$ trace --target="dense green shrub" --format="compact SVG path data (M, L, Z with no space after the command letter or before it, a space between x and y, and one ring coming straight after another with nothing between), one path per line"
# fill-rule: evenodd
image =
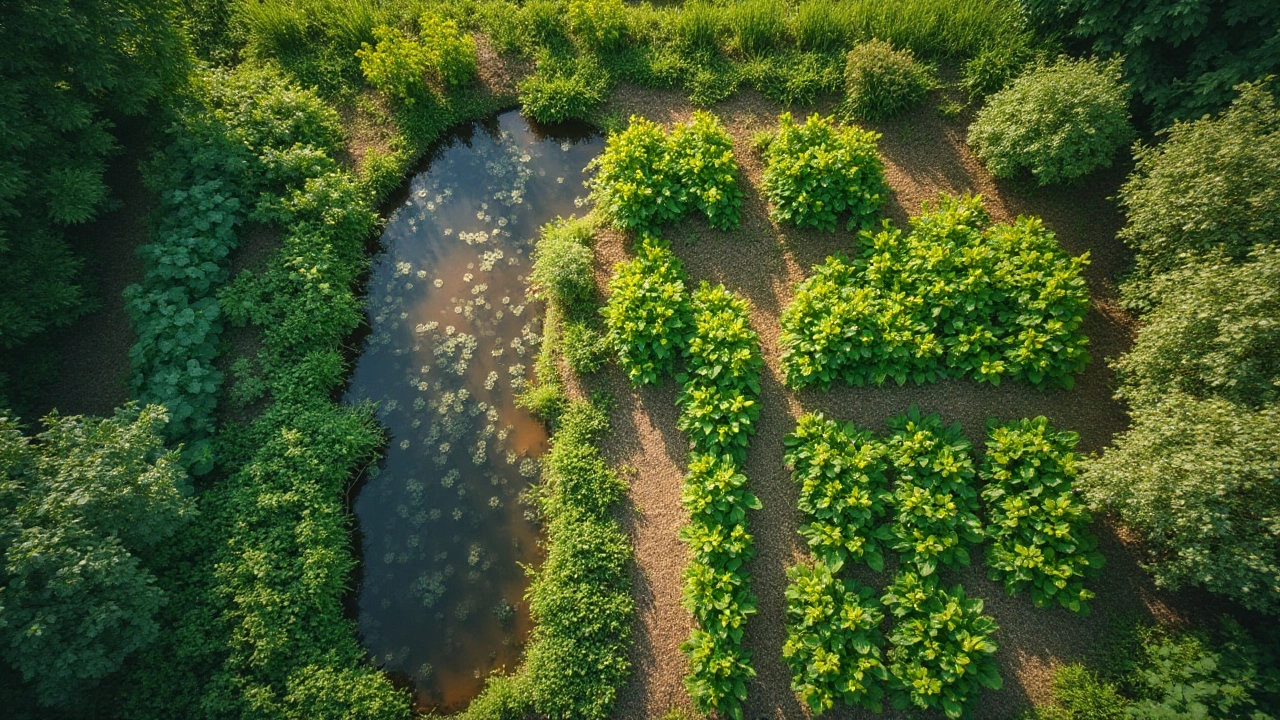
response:
M1190 266L1165 273L1146 285L1159 303L1147 316L1130 352L1114 363L1122 382L1118 394L1135 405L1154 406L1173 392L1199 397L1220 397L1242 406L1257 407L1280 400L1280 324L1274 320L1280 316L1280 247L1259 247L1243 264L1212 257Z
M474 40L470 34L462 32L453 20L428 13L419 18L420 33L419 40L428 53L428 64L431 71L445 87L454 87L464 85L476 75L477 67L477 52Z
M990 542L985 555L991 579L1003 582L1010 594L1029 588L1036 607L1055 601L1073 611L1087 614L1094 593L1084 588L1083 581L1103 567L1103 558L1097 551L1097 543L1087 527L1091 520L1081 501L1072 493L1077 471L1073 449L1079 438L1075 433L1054 431L1044 416L1003 424L989 423L987 444L981 475L986 484L981 493L987 513L986 535Z
M470 80L476 73L476 48L473 39L460 31L454 22L428 14L420 19L420 37L414 38L397 28L384 25L376 26L372 32L376 45L364 43L356 54L360 61L361 71L370 85L397 101L412 105L430 96L427 81L429 75L447 87L460 85Z
M1280 614L1280 539L1270 525L1280 513L1280 500L1274 491L1280 459L1280 409L1273 404L1254 411L1217 398L1197 400L1174 390L1159 402L1133 408L1131 428L1098 458L1083 463L1080 486L1091 503L1113 512L1144 539L1151 554L1145 566L1160 586L1172 587L1193 584L1226 596L1255 611Z
M738 186L738 167L732 151L732 140L713 114L696 111L690 122L677 125L668 136L658 124L633 116L625 130L611 137L604 152L590 164L597 172L590 182L593 200L616 227L626 230L651 231L661 224L679 219L692 209L699 209L713 227L728 229L738 226L742 193Z
M1137 253L1137 269L1134 274L1139 286L1151 275L1196 262L1199 256L1217 251L1239 261L1257 244L1274 244L1280 236L1280 116L1269 83L1239 86L1239 96L1217 117L1179 123L1165 131L1165 141L1155 145L1139 144L1135 151L1137 166L1120 190L1120 201L1126 212L1126 224L1119 234Z
M666 135L661 125L633 115L626 129L610 137L603 153L590 164L597 172L590 182L593 202L617 228L644 231L681 217L686 210L686 193L670 160Z
M1119 4L1107 0L1022 0L1034 17L1056 29L1091 43L1093 52L1100 56L1124 56L1124 75L1142 102L1153 110L1153 124L1160 128L1177 119L1194 119L1224 106L1231 100L1234 85L1280 72L1280 55L1274 51L1280 32L1280 6L1266 0L1188 0L1173 6L1160 0L1136 0Z
M604 101L610 88L609 76L592 55L568 57L544 53L537 59L537 70L519 83L521 109L539 122L556 123L571 119L589 119Z
M1082 272L1089 257L1068 257L1038 218L1019 217L1013 224L991 224L979 197L941 198L938 206L912 219L908 235L890 226L875 235L863 233L860 258L829 257L811 278L799 284L791 304L782 312L781 365L787 384L796 388L839 381L858 385L933 381L941 377L970 377L997 385L1004 376L1042 386L1071 387L1089 360L1082 324L1090 302Z
M742 193L738 185L739 175L731 138L716 116L707 112L697 111L689 122L676 125L667 140L670 166L681 184L681 193L685 195L688 210L698 209L713 228L730 229L738 227Z
M746 510L761 508L759 500L745 489L746 479L730 456L692 455L682 491L682 502L691 515L690 524L681 529L681 538L690 548L690 560L685 570L684 604L693 614L698 626L680 649L689 657L689 673L684 682L696 708L701 712L717 712L723 717L742 720L747 681L756 674L750 663L750 652L742 647L744 624L756 611L756 600L750 589L745 564L755 555L751 536L746 529Z
M647 235L641 241L636 259L617 265L610 281L610 295L606 304L601 310L607 330L607 337L628 377L634 385L658 383L663 375L673 370L684 345L689 329L689 299L684 286L684 274L678 259L672 254L664 241Z
M887 421L892 433L885 442L886 456L895 473L891 504L892 520L890 547L897 551L904 566L924 577L931 576L940 564L952 568L969 565L970 557L966 546L983 541L983 529L977 517L978 495L975 485L975 469L970 455L971 445L964 437L958 424L943 428L939 414L921 416L917 408L912 407L909 412Z
M0 85L5 88L5 100L0 106L0 197L0 348L12 349L47 329L66 326L91 306L84 304L85 294L78 282L81 263L64 238L65 227L89 222L108 201L108 189L103 179L107 159L116 147L111 120L143 114L153 100L171 91L183 81L191 59L177 15L181 5L174 0L58 0L39 3L6 3L0 10L0 27L4 27L5 49L0 55Z
M571 321L565 324L561 347L562 353L571 370L577 375L586 375L598 371L608 359L610 346L606 338L594 328L584 323Z
M849 706L860 706L879 711L888 674L881 659L882 637L878 628L884 617L872 588L860 586L856 581L836 578L830 565L820 562L813 567L803 564L788 568L787 606L786 617L787 639L783 647L783 656L792 670L791 688L816 716L834 707L836 699Z
M910 49L896 50L890 43L879 40L871 40L855 46L847 55L844 79L846 96L843 109L851 118L877 121L898 114L919 104L936 83L931 68L917 62Z
M590 302L595 291L594 269L594 254L591 248L591 224L585 220L566 220L560 219L543 227L533 252L532 269L529 278L530 284L538 293L564 310L570 310Z
M764 148L763 190L772 205L771 215L776 222L834 231L840 216L848 214L847 227L867 227L888 195L883 165L876 152L879 134L851 126L837 127L832 119L811 114L803 125L795 124L789 112L779 116L779 129Z
M949 592L938 587L936 578L921 578L910 572L902 572L887 589L881 601L896 620L890 635L886 663L890 673L889 696L897 709L915 708L939 710L952 719L963 717L982 688L1001 689L1002 683L993 656L997 648L990 636L998 629L993 619L983 613L983 600L966 598L963 588L956 586Z
M1036 66L993 95L979 112L969 131L968 142L995 177L1012 178L1027 170L1043 185L1077 179L1101 167L1109 167L1116 152L1134 138L1134 132L1129 122L1127 86L1121 82L1118 63L1062 59L1054 64Z
M800 485L799 508L807 521L800 529L814 555L834 572L839 572L847 559L864 560L877 572L883 570L884 562L882 543L891 539L890 528L881 524L892 498L887 488L885 446L868 432L858 430L852 424L826 420L821 414L806 414L798 420L795 431L784 438L786 448L785 461L793 468L792 479Z
M721 285L713 287L704 281L692 297L690 333L684 349L686 372L680 376L683 388L676 402L682 407L678 426L689 438L695 452L731 456L738 464L745 463L747 446L759 413L759 370L762 365L758 334L749 326L749 306L745 300L730 293Z
M0 655L29 684L41 706L66 706L119 668L127 658L152 642L160 632L158 612L168 598L139 557L177 532L196 512L177 453L165 450L158 432L167 420L163 408L129 406L107 419L47 415L43 432L33 438L24 437L15 419L0 416L0 583L4 588L0 619L4 642Z

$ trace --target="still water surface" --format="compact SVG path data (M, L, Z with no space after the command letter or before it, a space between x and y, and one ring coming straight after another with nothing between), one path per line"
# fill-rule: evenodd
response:
M584 167L602 148L603 140L581 127L550 134L532 127L514 111L465 128L442 144L394 203L370 277L366 310L371 329L354 371L347 402L374 401L390 439L386 455L354 500L362 537L363 569L358 595L358 625L364 643L377 665L412 684L419 709L458 710L475 696L493 669L517 667L530 622L523 596L528 580L524 567L541 563L538 530L518 497L535 475L548 438L543 427L513 402L531 375L541 337L541 305L525 296L531 251L540 226L557 217L584 213Z

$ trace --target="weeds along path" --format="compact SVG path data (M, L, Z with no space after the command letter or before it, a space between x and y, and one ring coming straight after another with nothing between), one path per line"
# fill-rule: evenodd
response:
M963 143L968 119L943 120L936 111L936 99L903 118L875 125L893 194L884 213L899 225L940 193L980 192L995 221L1007 221L1019 214L1040 215L1072 255L1089 250L1093 261L1086 273L1094 299L1086 324L1093 360L1073 391L1043 392L1017 382L994 388L963 380L919 386L792 391L781 384L778 315L791 299L793 285L830 254L853 249L853 234L798 231L774 226L759 190L762 168L750 140L755 132L773 127L781 108L747 91L713 108L733 137L745 195L740 229L722 233L694 219L664 229L662 234L683 263L691 290L701 281L720 282L752 302L752 326L760 334L763 357L761 413L745 467L749 488L764 504L747 518L758 552L749 569L760 612L748 621L747 641L758 676L748 688L747 719L808 717L790 690L790 673L783 661L786 568L809 555L798 534L797 490L783 461L783 439L803 412L816 411L883 433L885 420L914 404L962 426L979 451L989 415L1007 419L1046 415L1055 426L1081 433L1080 453L1100 450L1127 423L1123 408L1111 398L1112 377L1105 361L1130 347L1133 323L1116 305L1112 279L1128 257L1115 235L1121 217L1107 200L1128 170L1124 166L1093 176L1083 186L1048 190L994 181ZM624 523L635 547L637 610L633 677L614 714L624 720L658 719L673 707L689 707L683 684L688 664L679 649L693 623L680 601L686 553L677 533L688 518L679 501L688 445L676 427L675 383L634 391L614 366L586 383L611 390L617 399L608 451L611 461L632 466L630 503ZM1113 616L1178 615L1172 608L1187 600L1158 595L1114 530L1104 522L1095 526L1109 564L1094 585L1098 595L1092 616L1080 618L1060 609L1034 609L1026 595L1008 598L999 584L988 581L979 554L966 571L942 575L945 584L962 583L971 597L982 597L999 624L997 658L1006 687L984 693L976 708L977 718L1005 719L1048 694L1053 667L1085 654ZM687 120L694 110L679 94L622 86L607 109L625 116L635 113L668 125ZM597 237L597 282L603 293L615 262L631 257L631 238L606 230ZM896 717L838 708L827 717ZM867 572L862 581L883 589L892 575Z

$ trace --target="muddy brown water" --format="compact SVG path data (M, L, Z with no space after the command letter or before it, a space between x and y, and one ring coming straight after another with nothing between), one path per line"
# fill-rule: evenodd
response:
M529 580L525 568L540 564L539 528L519 496L535 476L548 440L544 427L514 404L517 393L530 381L541 336L542 306L525 294L531 253L539 228L551 219L585 212L584 167L603 147L603 139L586 127L536 128L512 111L487 122L468 125L443 142L393 202L369 278L366 311L370 326L345 399L350 403L373 402L390 439L385 455L355 499L364 565L358 575L358 629L373 662L412 686L417 709L450 712L466 706L494 670L517 667L530 624L524 594Z

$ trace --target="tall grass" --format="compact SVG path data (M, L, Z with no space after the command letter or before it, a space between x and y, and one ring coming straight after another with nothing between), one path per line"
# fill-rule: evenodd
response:
M334 51L355 53L364 42L374 43L373 28L391 19L391 13L375 0L240 0L236 7L237 18L248 32L250 49L259 56L283 58L314 54L321 43Z
M936 58L971 58L991 45L1012 43L1021 45L1030 41L1030 35L1021 5L1011 0L855 0L841 3L831 13L832 21L849 33L848 40L856 42L876 38L889 41L895 46L909 48L919 55Z
M728 8L725 13L729 32L738 50L746 57L757 57L765 54L784 43L787 25L786 8L781 0L745 0Z
M797 6L794 17L794 32L797 46L803 50L821 52L832 52L847 46L849 33L843 22L845 15L842 11L842 5L832 0L808 0Z
M715 50L717 46L719 30L724 18L725 11L702 0L695 0L684 5L676 15L673 24L673 29L676 41L684 49L692 51Z

